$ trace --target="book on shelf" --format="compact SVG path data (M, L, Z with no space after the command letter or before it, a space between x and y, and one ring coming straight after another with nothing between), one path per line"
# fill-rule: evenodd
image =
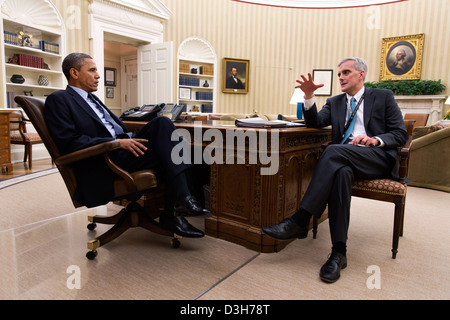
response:
M257 117L253 117L255 118L250 118L236 119L234 124L238 127L261 128L288 128L305 127L305 124L292 122L281 120L265 120L261 118Z
M59 44L46 41L42 40L43 41L39 41L39 44L40 48L42 51L57 54L59 54Z
M19 45L19 41L17 33L15 33L4 30L4 42L8 44L15 45Z

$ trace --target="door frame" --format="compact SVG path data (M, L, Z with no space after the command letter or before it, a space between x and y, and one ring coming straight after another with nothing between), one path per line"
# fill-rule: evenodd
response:
M98 0L93 0L89 6L88 32L90 47L90 54L95 61L99 70L104 70L104 49L105 33L117 35L130 40L130 42L142 44L151 44L162 43L164 34L163 22L170 18L171 12L157 0L150 0L148 8L136 8L124 1L114 3ZM105 89L104 82L100 80L97 93L102 99L105 95ZM138 91L138 95L143 94Z

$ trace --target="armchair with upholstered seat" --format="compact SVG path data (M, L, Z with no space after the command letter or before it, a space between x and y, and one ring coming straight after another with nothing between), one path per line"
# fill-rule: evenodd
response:
M398 150L400 158L399 177L398 181L390 179L355 180L352 186L352 196L394 203L395 207L394 212L393 239L392 250L392 258L395 259L398 251L399 237L403 236L403 232L405 205L407 189L409 158L413 129L415 120L404 120L406 128L409 134L409 138L405 145ZM318 220L314 216L313 221L313 236L316 238L318 224Z
M26 118L21 110L13 110L10 114L10 144L24 145L24 158L23 162L28 162L29 169L32 169L32 146L35 144L42 144L43 142L41 138L38 133L30 132L27 131L27 122L30 122L30 120Z
M103 143L65 155L61 155L47 127L44 116L45 100L36 97L16 96L15 101L24 109L43 141L58 169L64 181L72 199L77 187L77 181L74 167L77 162L95 157L101 154L112 171L118 175L114 183L114 195L111 201L126 199L130 203L115 216L89 216L88 230L95 229L96 223L109 224L113 225L108 231L88 243L87 258L93 260L97 255L97 249L113 240L131 227L142 227L150 231L173 238L171 243L174 248L180 246L179 236L167 230L161 228L146 210L137 202L144 193L157 190L158 184L155 171L151 170L146 170L130 173L117 166L109 157L108 152L119 148L119 141L112 141ZM83 204L73 200L74 207L81 207Z
M450 192L450 172L449 168L450 150L450 127L439 124L435 124L430 126L420 127L415 128L413 134L413 138L411 146L410 162L409 171L410 185L420 187L428 188L443 191Z

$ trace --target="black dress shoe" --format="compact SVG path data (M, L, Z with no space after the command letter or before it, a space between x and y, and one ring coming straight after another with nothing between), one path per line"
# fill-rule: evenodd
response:
M199 217L206 218L211 216L212 215L210 211L199 206L197 201L194 197L190 195L175 204L175 213L177 216L188 217Z
M162 228L169 230L182 237L191 238L200 238L205 236L204 232L196 228L190 224L185 218L176 216L169 217L160 217L159 223Z
M325 264L321 268L320 272L320 276L321 280L329 283L333 283L337 281L340 277L340 270L347 267L347 257L340 253L335 252L335 253L332 252L329 258Z
M268 236L277 240L289 240L297 238L302 239L306 238L308 233L309 226L303 227L299 226L292 218L287 218L278 224L264 227L263 226L262 231Z

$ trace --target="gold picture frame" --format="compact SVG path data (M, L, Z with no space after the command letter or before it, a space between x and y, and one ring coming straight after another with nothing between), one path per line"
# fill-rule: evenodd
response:
M233 93L244 94L248 93L249 88L250 68L250 60L240 59L224 58L223 61L222 75L223 73L222 82L222 91L225 93Z
M380 74L380 81L387 80L419 80L421 76L424 39L426 35L422 34L414 34L416 35L401 36L382 39L381 61Z

